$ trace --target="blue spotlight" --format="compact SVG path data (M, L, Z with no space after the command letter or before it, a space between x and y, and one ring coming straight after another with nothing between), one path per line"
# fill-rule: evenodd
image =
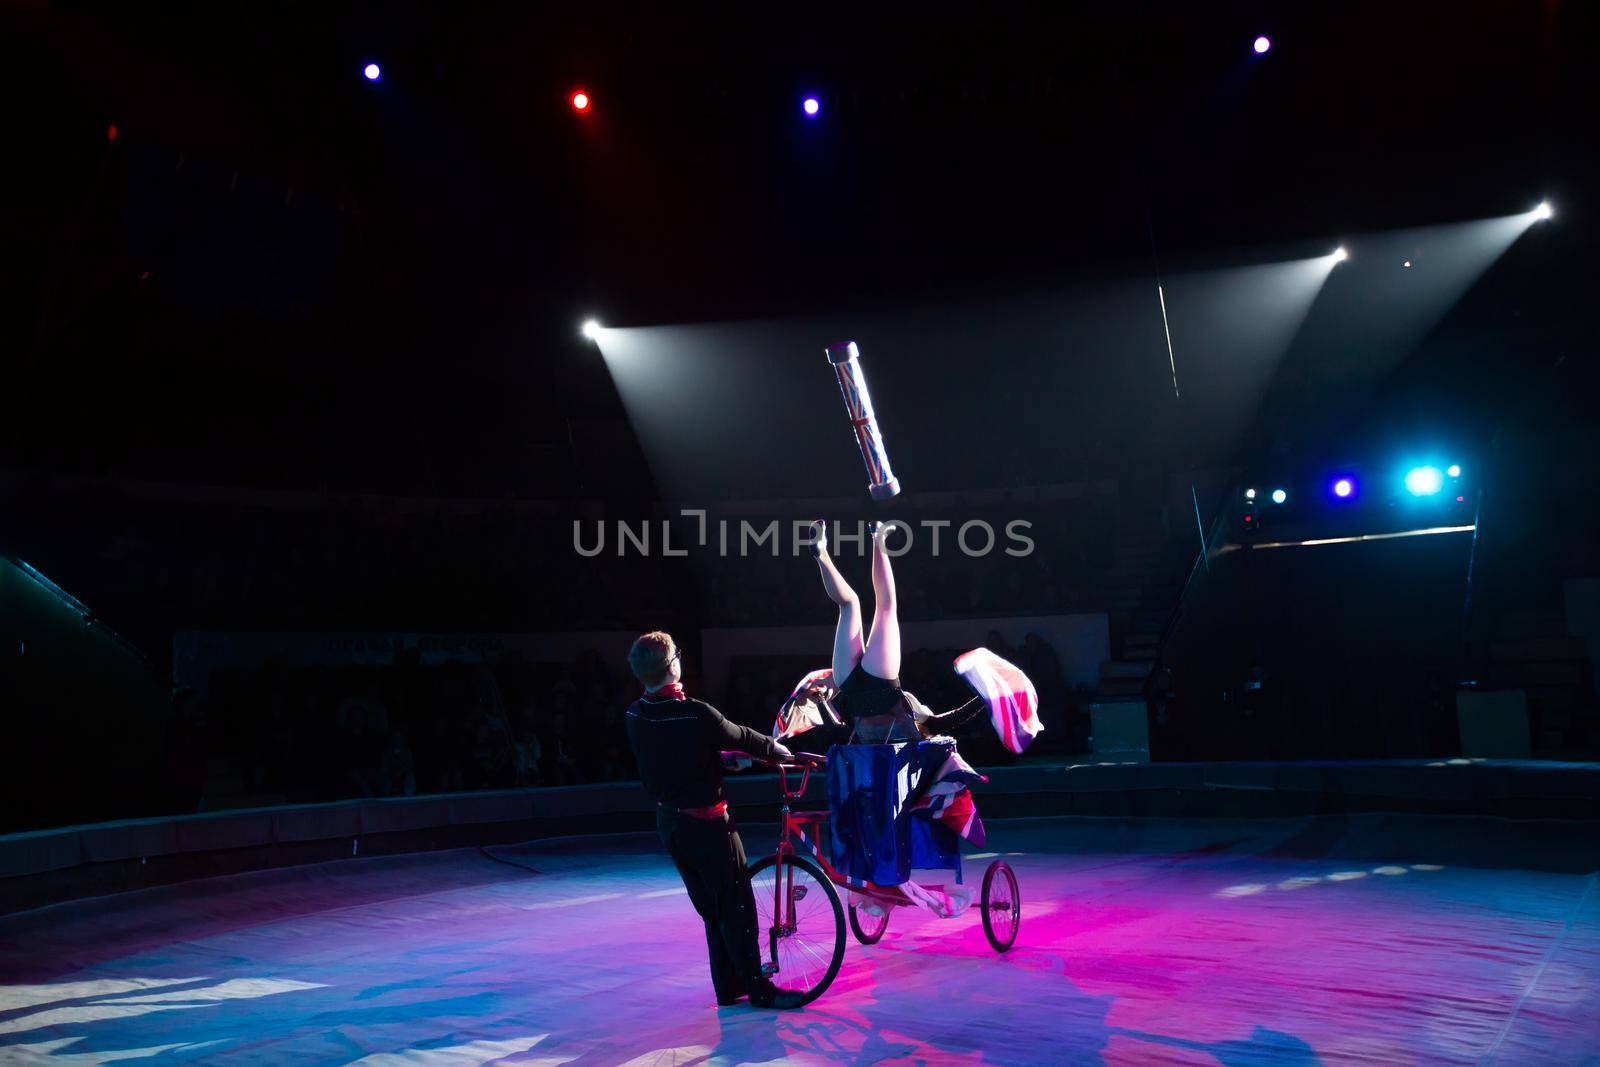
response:
M1285 489L1279 488L1272 491L1271 498L1275 504L1284 504L1288 498Z
M1461 476L1462 470L1459 464L1451 464L1446 471L1447 475L1452 478L1457 478Z
M1408 492L1415 496L1430 496L1438 493L1442 490L1444 476L1437 467L1429 466L1414 467L1405 474L1404 483Z
M1339 477L1332 483L1331 490L1334 496L1340 499L1349 499L1356 493L1356 484L1354 479L1349 477Z
M381 76L381 68L375 63L369 63L364 67L363 72L364 77L368 80L374 82L378 81Z
M804 113L809 117L815 117L818 113L820 109L820 102L815 96L809 96L804 99L802 106Z
M1261 55L1267 53L1271 47L1271 41L1267 36L1261 35L1256 38L1253 43L1253 49L1256 54Z

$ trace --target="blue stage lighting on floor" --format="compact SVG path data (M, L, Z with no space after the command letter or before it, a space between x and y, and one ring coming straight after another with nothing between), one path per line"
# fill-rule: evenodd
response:
M1271 496L1273 502L1280 505L1285 503L1287 499L1287 493L1283 488L1273 489Z
M1405 474L1404 483L1408 492L1415 496L1428 496L1438 494L1442 488L1444 475L1437 467L1429 466L1414 467Z
M1331 490L1335 497L1341 499L1349 499L1356 493L1356 484L1354 479L1349 477L1339 477L1332 483Z
M375 63L369 63L363 69L363 75L367 80L375 82L379 80L381 76L381 68Z

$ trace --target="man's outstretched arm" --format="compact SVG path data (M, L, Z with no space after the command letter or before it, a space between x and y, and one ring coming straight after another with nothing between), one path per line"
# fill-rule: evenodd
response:
M708 741L720 749L741 751L766 760L776 760L792 758L790 750L775 740L750 728L730 721L716 709L705 703L705 726Z

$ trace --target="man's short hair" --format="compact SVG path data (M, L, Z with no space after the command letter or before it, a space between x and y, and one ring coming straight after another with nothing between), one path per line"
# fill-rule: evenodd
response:
M639 636L633 644L628 655L628 664L635 677L648 689L658 688L670 679L675 643L670 635L661 631L652 631Z

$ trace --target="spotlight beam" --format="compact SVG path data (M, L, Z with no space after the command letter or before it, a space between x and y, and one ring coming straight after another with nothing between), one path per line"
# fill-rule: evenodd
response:
M1170 359L1168 369L1177 393L1176 347L1184 347L1183 402L1203 411L1221 433L1231 433L1252 418L1261 391L1267 387L1337 265L1331 254L1326 253L1304 259L1168 276L1158 285L1157 320L1151 323L1152 364L1164 350Z
M1351 265L1311 312L1289 358L1297 373L1314 373L1326 380L1340 382L1352 398L1368 395L1409 355L1524 232L1537 223L1535 207L1515 215L1466 222L1361 234L1359 240L1366 267ZM1291 386L1280 384L1286 417L1292 420L1322 401L1307 394L1290 396ZM1388 264L1410 261L1419 272L1398 286L1391 270L1371 269L1371 263ZM1342 261L1337 248L1320 260L1330 272ZM1427 270L1419 270L1425 253Z

